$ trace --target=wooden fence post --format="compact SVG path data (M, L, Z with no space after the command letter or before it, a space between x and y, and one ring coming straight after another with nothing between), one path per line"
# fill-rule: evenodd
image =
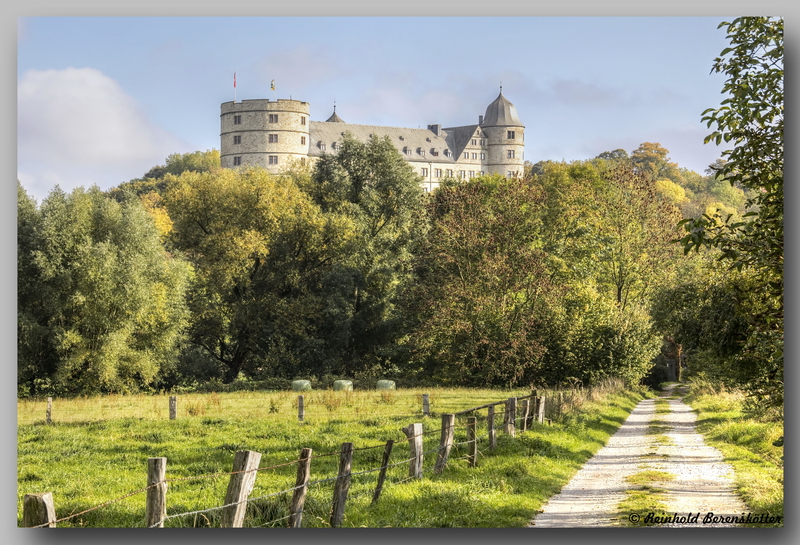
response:
M515 436L516 405L516 398L510 398L506 401L505 418L505 433L513 437Z
M528 420L530 409L530 398L521 400L520 414L521 412L521 431L523 432L527 431L528 427Z
M177 418L177 396L169 396L169 417L171 421Z
M46 418L46 423L51 425L52 421L52 397L48 397L47 399Z
M537 397L536 418L539 423L544 424L545 416L545 396L542 396L538 398Z
M247 505L247 499L253 488L257 474L257 470L261 457L261 453L253 451L237 451L234 459L233 470L227 490L224 505L228 506L222 510L221 527L242 527Z
M302 395L298 395L298 421L303 423L304 419L304 396Z
M468 453L468 463L469 467L476 467L478 454L476 435L476 431L477 417L468 417L466 431L467 431Z
M533 423L535 419L536 413L536 406L538 395L538 390L532 390L530 399L529 404L529 410L527 420L527 428L530 429L533 427Z
M429 394L423 394L422 396L423 408L423 416L430 416L430 409Z
M310 475L310 465L312 452L312 448L302 448L298 462L296 483L290 506L289 528L300 528L302 523L302 517L307 490L307 486Z
M421 478L423 469L423 425L420 423L415 423L401 429L408 437L410 449L410 454L409 477Z
M495 405L490 405L488 408L488 413L487 417L488 425L488 429L489 449L492 450L496 447L496 432L494 424L495 420Z
M53 499L51 491L46 493L25 494L23 501L23 520L22 525L29 528L38 526L51 528L56 527L56 519Z
M385 479L389 461L394 442L393 440L388 440L385 447L382 460L377 484L373 496L372 503L373 505L377 503L380 497Z
M154 527L163 528L164 522L166 515L166 494L168 485L165 479L166 465L167 457L152 457L147 459L148 465L146 503L146 518L145 525L147 528Z
M345 442L341 448L338 475L335 485L330 523L332 527L337 527L341 526L344 516L346 502L351 480L351 467L353 448L353 443Z
M441 474L447 463L453 442L454 434L455 418L455 414L442 414L442 424L440 444L436 463L434 469L434 474Z

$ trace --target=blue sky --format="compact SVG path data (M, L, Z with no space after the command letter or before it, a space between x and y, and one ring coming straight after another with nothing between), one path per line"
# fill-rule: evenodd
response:
M526 128L526 161L588 159L604 151L620 148L630 152L643 142L660 142L678 165L702 172L722 151L702 139L709 131L700 120L703 109L719 105L724 77L710 72L712 61L726 45L724 31L716 28L722 17L316 17L31 17L18 19L18 179L39 202L57 183L64 189L95 184L104 189L142 175L151 167L162 163L169 154L219 148L219 105L234 98L233 73L237 74L236 99L275 98L268 84L275 79L278 98L296 98L310 103L312 120L326 120L336 103L337 113L349 123L415 127L436 123L446 126L473 124L498 93L502 81L504 95L514 103Z

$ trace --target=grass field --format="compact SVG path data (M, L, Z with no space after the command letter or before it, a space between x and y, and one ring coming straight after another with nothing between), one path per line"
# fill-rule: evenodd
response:
M296 392L256 392L189 394L178 397L178 419L168 420L168 396L109 396L53 401L52 424L45 424L45 401L18 401L18 525L22 516L22 499L25 493L53 492L57 519L83 513L59 523L59 527L143 527L146 495L141 492L119 499L146 486L147 457L167 457L167 527L218 527L221 512L210 508L222 506L236 450L255 450L263 454L244 526L285 526L291 492L279 493L295 485L296 461L302 447L312 448L311 475L302 526L327 527L341 443L354 442L353 477L343 525L359 527L515 527L527 525L532 516L607 440L646 393L622 391L618 386L570 394L561 401L556 393L548 391L550 425L538 425L513 439L498 430L498 447L488 451L485 410L478 412L479 467L467 467L465 445L455 445L444 473L435 476L432 471L440 436L441 415L531 392L459 389L335 392L330 390L305 392L305 421L297 422ZM401 428L417 421L424 425L424 478L407 480L409 447ZM377 505L370 505L386 440L395 440L385 488ZM465 418L456 418L455 443L466 441ZM429 393L432 415L424 418L421 413L422 393ZM495 426L501 429L502 417L499 413Z

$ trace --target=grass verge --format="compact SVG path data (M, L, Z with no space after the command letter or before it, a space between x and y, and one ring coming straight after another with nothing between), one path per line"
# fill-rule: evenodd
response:
M737 488L743 499L753 513L775 515L783 518L784 476L783 448L781 439L784 433L783 421L761 421L746 414L743 410L744 395L734 391L724 391L708 392L697 389L693 392L690 386L690 392L684 399L698 414L697 429L705 438L708 443L721 451L726 461L734 468Z

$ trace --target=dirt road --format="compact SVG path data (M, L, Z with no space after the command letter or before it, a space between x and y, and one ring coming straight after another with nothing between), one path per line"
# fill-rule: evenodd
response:
M597 454L591 458L567 485L547 503L531 523L532 528L555 527L589 527L629 525L627 514L621 517L618 511L618 504L626 498L626 491L636 487L625 478L643 471L652 470L667 472L673 476L670 480L656 483L658 487L666 490L662 499L667 506L666 513L680 516L700 513L696 522L659 524L658 527L731 527L730 523L702 523L708 513L738 515L747 512L747 507L734 492L733 471L716 448L707 446L695 428L696 414L679 399L668 399L670 414L658 414L659 424L665 427L657 434L648 434L648 429L656 414L656 401L651 399L640 402L626 421ZM673 397L673 387L662 392L661 398ZM640 513L642 520L648 513Z

